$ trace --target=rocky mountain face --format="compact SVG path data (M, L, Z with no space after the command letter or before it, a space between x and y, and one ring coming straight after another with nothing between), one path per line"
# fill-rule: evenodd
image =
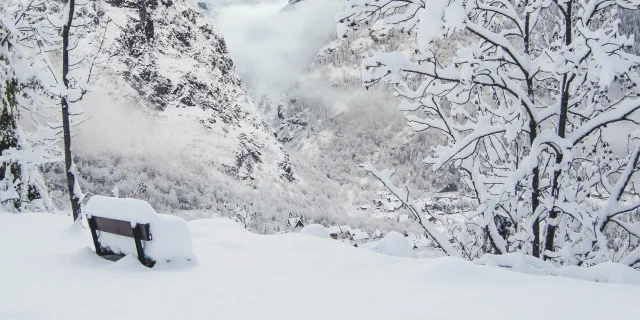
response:
M121 196L132 195L149 201L160 210L196 209L222 211L226 208L252 202L250 193L265 190L274 183L286 190L296 177L288 156L272 130L247 94L242 80L236 75L233 62L229 57L225 41L218 30L203 13L196 3L189 0L107 0L98 11L110 19L107 29L95 31L104 34L105 61L96 68L96 85L84 106L92 117L79 127L75 153L85 189L91 194L109 194L116 186ZM59 169L48 172L54 188L63 193L62 174ZM108 121L103 131L97 129Z
M215 27L190 3L183 0L146 0L143 6L121 0L112 0L113 10L128 17L115 44L118 64L116 70L136 92L138 96L144 98L152 108L162 111L168 108L198 108L206 112L207 116L199 121L203 126L210 129L225 128L225 139L236 138L238 147L233 154L234 162L225 164L229 172L238 178L254 180L253 171L255 164L262 163L267 155L264 149L269 149L277 163L282 178L292 182L294 176L286 155L271 138L270 129L256 111L252 102L248 98L241 79L235 74L232 61L229 57L225 41Z

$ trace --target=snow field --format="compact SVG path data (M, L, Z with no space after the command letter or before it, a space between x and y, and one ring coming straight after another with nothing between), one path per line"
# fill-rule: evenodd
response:
M114 263L93 254L89 230L73 224L69 216L46 214L0 214L0 250L3 254L0 266L0 319L30 320L40 319L244 319L455 319L621 319L636 314L640 288L630 285L597 283L558 277L529 275L486 266L480 266L455 258L419 259L392 257L352 247L341 242L295 234L265 236L249 233L228 219L205 219L187 222L198 261L170 263L160 262L152 269L144 268L132 255Z

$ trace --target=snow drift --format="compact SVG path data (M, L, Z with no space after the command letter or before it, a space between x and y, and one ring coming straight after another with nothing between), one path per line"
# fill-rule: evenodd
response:
M377 252L392 256L403 257L415 257L416 255L413 250L412 246L406 238L401 234L397 232L391 232L383 237L383 239L374 244L371 249Z

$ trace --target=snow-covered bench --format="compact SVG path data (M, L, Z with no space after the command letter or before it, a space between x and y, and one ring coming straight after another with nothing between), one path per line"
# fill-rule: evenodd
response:
M135 255L142 264L150 268L154 266L157 261L185 260L189 261L194 258L190 236L187 224L183 219L173 216L158 214L147 202L136 199L129 199L98 196L93 196L88 201L85 209L96 252L99 256L117 255L121 256L128 255Z

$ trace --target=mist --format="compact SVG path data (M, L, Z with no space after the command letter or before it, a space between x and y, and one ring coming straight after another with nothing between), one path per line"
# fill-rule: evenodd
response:
M76 127L78 135L74 141L84 155L97 156L105 153L112 154L127 158L136 157L141 157L160 163L172 160L187 158L189 148L195 141L200 140L207 136L207 132L195 121L184 121L179 117L170 120L171 115L166 113L155 114L145 107L137 107L114 100L109 94L99 91L95 91L87 95L83 104L84 113L91 117L85 122Z
M312 62L320 49L336 36L335 14L344 9L345 4L344 0L308 0L300 2L293 6L286 7L288 0L278 0L274 1L263 1L258 4L238 4L215 8L214 22L220 28L227 43L230 54L236 66L236 70L243 79L248 89L254 98L265 96L276 101L282 94L286 93Z

